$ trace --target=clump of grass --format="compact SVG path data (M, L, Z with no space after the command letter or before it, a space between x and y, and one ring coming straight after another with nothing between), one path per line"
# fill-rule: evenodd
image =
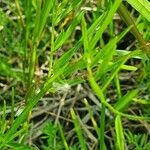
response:
M6 0L1 2L0 16L1 20L0 27L0 80L1 94L0 99L2 100L0 126L1 130L0 135L0 149L38 149L38 145L40 149L80 149L84 150L89 149L114 149L123 150L131 147L142 148L149 147L147 134L136 135L129 130L134 130L140 127L134 127L134 121L145 127L142 131L148 130L148 118L147 108L141 105L149 105L148 101L149 97L148 91L150 86L144 82L149 80L148 71L150 51L146 41L150 36L149 32L146 32L149 22L149 2L133 1L128 0L125 4L120 0L96 1L81 1L83 0L72 1L64 0L60 2L56 0L34 1L25 0L23 1L15 0L15 3ZM133 34L135 38L133 43L136 48L128 51L125 49L119 50L118 45L125 38L127 34ZM121 79L121 73L128 73L127 77L133 74L135 85L126 84L126 79ZM132 17L128 8L130 3L133 11L137 10L136 15ZM127 27L122 26L121 31L116 26L122 21L121 17L127 26ZM44 122L46 122L46 125L42 131ZM135 39L139 45L134 44ZM120 18L114 19L119 14ZM37 141L41 143L36 146ZM147 85L142 90L143 85ZM35 135L34 139L35 130L38 131ZM134 21L139 14L136 22ZM138 78L135 76L138 72ZM139 67L143 66L143 70ZM141 82L135 81L139 79Z

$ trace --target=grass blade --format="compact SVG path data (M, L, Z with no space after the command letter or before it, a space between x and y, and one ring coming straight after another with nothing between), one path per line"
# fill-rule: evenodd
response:
M121 2L121 0L115 0L115 1L110 10L109 10L105 16L102 17L104 17L102 21L102 23L98 31L92 39L91 44L90 42L90 47L92 50L95 46L97 42L101 37L103 33L108 25L112 20L112 18L114 14L118 8Z
M128 59L137 54L139 51L135 51L133 52L132 52L126 55L121 58L110 67L112 68L110 68L112 72L111 71L111 75L107 78L106 79L103 84L102 89L102 90L106 90L106 89L110 83L114 78L119 71Z
M119 99L117 103L116 103L114 108L119 111L121 111L121 112L125 110L126 107L127 109L127 107L132 100L132 98L133 98L138 94L138 90L134 90L129 92L126 94L126 95Z
M87 25L84 17L82 17L82 24L81 22L82 26L82 34L83 40L84 52L85 58L88 53L89 46L88 42L89 44L87 32L87 26L86 28Z
M6 101L4 99L3 107L2 116L0 124L0 130L1 128L0 133L2 136L6 130L7 123L6 120Z
M128 3L133 7L143 16L150 22L150 2L147 0L127 0Z
M83 16L83 12L82 12L76 16L76 19L75 17L71 24L66 31L62 31L59 35L55 41L55 50L53 51L55 51L61 47L70 36L73 32L75 29L75 28L80 21L82 16Z
M97 135L99 138L100 140L100 133L96 120L94 118L93 113L87 100L85 99L84 98L84 102L89 113L93 126L97 134Z
M64 72L65 65L64 68L63 68L57 72L58 73L54 75L45 82L42 86L40 90L37 90L37 91L33 96L29 98L28 103L23 111L16 119L13 124L6 133L5 136L1 142L2 142L2 145L1 143L0 148L2 147L11 140L13 135L21 124L27 119L28 114L32 109L44 95L50 88L52 86L52 82L56 79L57 79L60 74L62 74L63 70Z
M117 115L115 120L115 124L116 136L116 146L117 150L125 150L125 148L124 141L125 143L124 136L123 129L120 115Z
M100 125L100 149L103 149L101 150L105 149L105 141L104 143L105 136L104 138L105 132L105 108L106 108L104 104L102 104L101 114Z
M58 125L60 133L63 143L65 147L65 150L69 150L69 147L65 138L62 127L58 121Z
M14 88L12 88L12 92L11 105L11 124L13 124L15 114L14 110L15 106L14 97L15 95Z
M106 49L102 49L99 54L100 56L100 60L98 61L102 61L101 65L100 63L98 68L96 72L96 73L95 77L96 75L96 80L98 78L102 78L100 77L106 73L109 66L109 64L112 59L114 54L115 54L116 44L116 39L113 39L111 43L110 42L111 46L110 44Z
M75 128L78 138L80 145L82 150L86 150L87 149L86 146L85 140L82 134L80 123L78 118L75 113L73 109L71 107L71 114Z

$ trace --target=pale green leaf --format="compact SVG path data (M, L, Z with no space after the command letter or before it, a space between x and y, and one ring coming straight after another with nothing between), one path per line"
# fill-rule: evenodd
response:
M149 21L150 21L150 2L147 0L127 0L127 1L131 6L132 4L132 8L133 7L142 15Z

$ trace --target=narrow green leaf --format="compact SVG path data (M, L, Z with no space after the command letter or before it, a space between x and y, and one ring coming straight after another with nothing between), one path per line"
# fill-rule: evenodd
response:
M117 150L125 150L125 143L124 145L125 142L123 130L121 119L120 115L117 115L115 120L115 124L116 136L116 144L117 148L116 146Z
M62 126L61 126L59 122L58 125L60 133L63 143L65 147L65 150L69 150L69 147L65 138L65 136L63 132Z
M82 150L86 150L87 148L86 147L86 143L84 138L82 132L79 120L75 113L73 109L71 107L71 114L75 128L76 134L77 132L78 139Z
M11 124L13 124L15 114L14 107L15 109L15 104L14 99L15 95L14 88L12 88L12 92L11 105Z
M66 31L62 31L59 35L55 41L55 51L62 46L65 42L70 36L73 32L74 32L75 28L80 21L82 16L83 16L83 12L82 12L78 14L73 20L71 24Z
M55 63L53 67L54 71L55 72L56 72L65 65L67 64L74 54L80 47L81 46L81 42L78 42L75 47L72 48L61 57L60 56L60 60L59 58Z
M138 94L138 90L133 90L129 92L126 94L126 95L119 99L117 103L115 104L114 108L119 111L121 111L121 112L125 110L126 107L127 109L127 107L134 97Z
M49 13L54 6L55 4L55 0L45 0L44 3L44 5L41 12L40 21L40 30L37 32L39 32L39 36L40 35L46 23Z
M6 130L7 123L6 120L6 101L4 101L3 106L2 117L0 123L0 127L1 131L0 129L0 134L4 134L4 133Z
M93 126L97 134L97 135L99 138L100 140L100 133L101 133L98 127L96 120L94 118L93 113L87 100L85 99L84 98L84 102L87 109L89 113Z
M101 112L100 125L100 149L106 149L105 146L106 148L105 143L105 117L106 113L105 115L106 107L103 103L102 105Z
M11 143L7 144L7 148L8 147L12 149L19 150L35 150L35 148L25 145L17 143Z
M127 0L128 3L133 7L142 15L150 22L150 2L147 0Z
M92 39L90 43L90 47L92 50L95 46L97 42L101 37L103 33L108 25L112 20L112 18L114 14L117 10L121 2L121 0L115 0L115 1L110 10L104 15L100 26L97 32L93 38L92 36Z
M41 7L42 3L41 5L42 1L43 0L41 0L37 1L36 15L35 20L35 25L33 33L33 41L35 42L37 38L38 40L39 34L39 32L40 28L39 30L40 26L40 19L41 11Z
M110 72L111 70L111 75L105 79L105 81L103 83L102 90L105 90L116 75L125 63L128 59L134 56L138 53L139 53L139 51L135 51L130 53L129 54L122 57L116 62L112 65L110 69L111 69Z
M112 59L114 54L115 54L116 44L117 41L116 38L114 39L110 42L110 46L108 43L108 46L104 49L100 50L100 52L97 56L99 55L100 58L99 58L102 63L100 63L98 69L96 73L96 78L99 78L106 73L109 66L109 64Z
M89 44L88 40L87 29L86 25L87 27L86 22L84 16L82 18L82 35L83 39L84 51L85 57L88 53L88 49L89 45L88 42Z

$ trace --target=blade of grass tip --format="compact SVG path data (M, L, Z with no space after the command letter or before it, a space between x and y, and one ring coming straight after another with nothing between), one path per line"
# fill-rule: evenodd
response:
M114 108L119 111L123 112L127 107L134 97L138 94L138 90L137 89L135 90L129 91L126 95L119 99L117 103L115 104Z
M15 93L14 88L12 88L12 92L11 105L11 121L10 122L12 126L14 119L14 114L15 114L14 110L15 106L14 99Z
M9 142L13 135L21 124L26 120L29 113L38 102L51 87L52 86L52 82L56 79L62 74L66 66L62 67L64 68L59 69L59 71L54 75L50 78L48 78L48 80L42 85L40 89L39 88L31 98L30 96L28 101L29 101L28 105L26 105L26 106L22 113L17 117L12 125L7 131L4 138L3 137L2 145L1 143L0 148L4 145Z
M125 143L124 145L125 142L123 130L121 119L120 115L117 115L115 120L115 124L116 136L116 149L119 150L125 150Z
M134 66L126 65L122 65L121 69L131 71L136 71L138 68Z
M52 70L53 62L53 52L55 47L54 42L54 26L52 26L51 37L51 45L50 54L49 59L50 57L49 65L48 76L50 77L52 74L53 68Z
M140 59L146 61L150 59L146 56L145 52L144 54L141 50L139 50L139 54L138 52L135 56L130 57L133 58ZM117 55L119 56L123 56L128 54L132 52L131 51L121 50L117 50ZM132 67L133 67L133 66L132 65Z
M59 122L58 120L58 125L60 133L63 143L65 147L65 150L69 150L69 147L66 140L63 132L62 127Z
M73 109L71 107L71 110L70 110L73 121L75 127L75 131L76 131L79 142L82 150L86 150L87 148L86 147L86 143L84 138L82 132L81 128L80 123Z
M137 103L145 105L149 105L150 103L150 101L148 101L144 99L133 98L133 101Z

